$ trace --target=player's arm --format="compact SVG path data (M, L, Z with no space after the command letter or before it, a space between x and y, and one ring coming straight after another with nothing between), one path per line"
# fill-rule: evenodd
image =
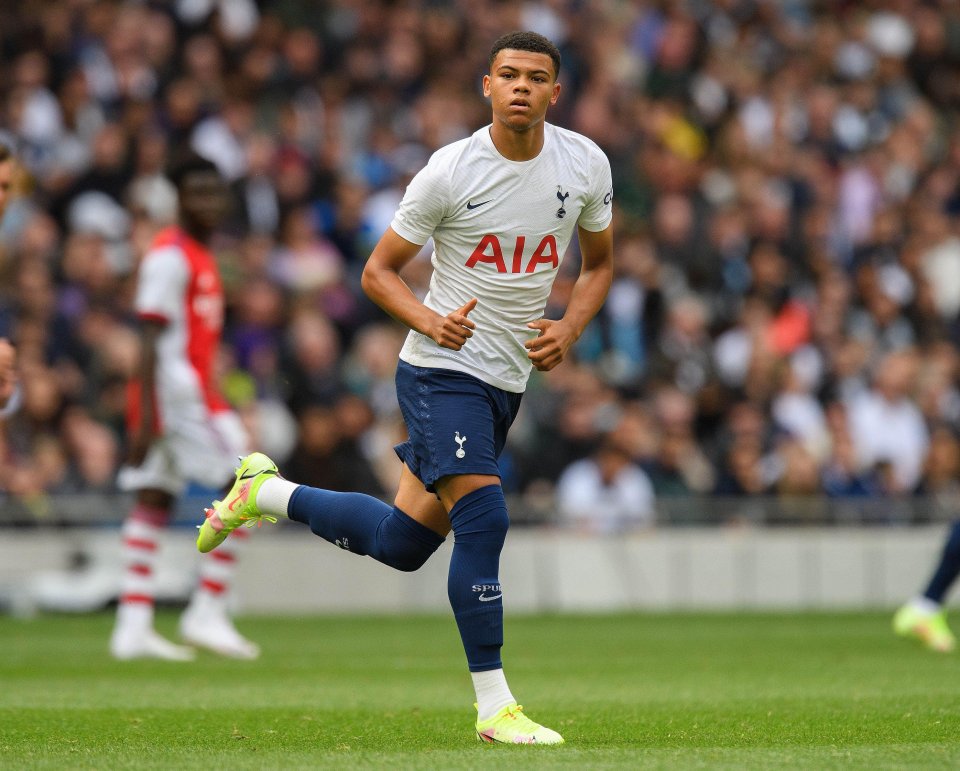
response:
M145 255L138 269L137 288L134 307L139 317L141 350L136 375L140 384L138 409L140 422L131 428L128 463L135 466L140 465L145 457L150 444L155 437L157 418L156 384L158 361L158 341L165 328L183 312L190 272L184 253L179 246L161 246L152 249Z
M133 466L139 466L143 461L154 437L154 427L156 423L156 404L155 391L157 360L157 341L165 325L162 320L155 318L142 318L141 323L141 348L136 377L140 383L138 412L139 416L139 423L132 427L132 431L127 462Z
M458 351L473 333L476 324L467 317L477 303L477 298L472 298L459 309L443 316L424 305L401 278L400 271L418 254L422 247L401 237L392 228L388 228L374 249L365 266L361 280L362 288L369 298L390 315L407 326L431 338L440 346Z
M542 319L529 323L528 328L540 330L539 336L524 343L530 360L538 370L549 371L561 363L569 349L581 335L589 322L600 309L608 293L613 278L613 250L612 225L601 231L593 232L578 226L578 234L582 258L581 272L574 286L569 304L562 319L557 321Z

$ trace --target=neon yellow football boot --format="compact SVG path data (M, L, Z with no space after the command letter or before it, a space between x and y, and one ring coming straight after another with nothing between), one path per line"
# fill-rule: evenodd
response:
M210 552L223 542L231 532L241 525L252 526L262 524L263 520L275 523L278 518L260 513L256 505L256 493L266 479L278 476L278 469L275 463L264 454L256 452L243 458L236 472L236 481L222 501L214 501L211 508L205 510L206 519L198 528L197 549L203 553ZM214 524L221 525L219 529Z
M905 637L917 639L932 650L945 653L953 651L956 646L956 638L947 624L944 610L933 613L926 613L908 604L900 608L896 613L893 620L893 628L896 634Z
M476 723L476 732L479 740L488 743L554 745L565 743L560 734L533 721L523 714L523 707L514 703L503 708L490 718Z

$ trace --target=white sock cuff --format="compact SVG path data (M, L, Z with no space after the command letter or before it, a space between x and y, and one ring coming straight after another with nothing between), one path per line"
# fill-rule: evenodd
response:
M930 599L922 595L913 598L910 602L910 605L918 612L928 615L932 615L937 613L941 610L941 605Z
M273 477L263 481L256 495L256 505L261 513L276 516L287 516L289 502L292 495L299 485L281 478Z
M516 701L511 692L507 683L503 669L498 669L471 673L477 699L478 713L478 720L482 721L490 718L504 707Z
M117 608L116 621L117 625L128 629L141 630L152 629L154 617L154 607L152 603L140 602L130 602L128 603L120 602Z

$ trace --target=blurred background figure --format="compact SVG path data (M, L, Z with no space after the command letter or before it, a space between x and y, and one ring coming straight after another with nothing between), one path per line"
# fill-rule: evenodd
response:
M13 412L17 406L17 389L18 379L16 365L16 350L9 340L0 337L0 417L4 417Z
M955 521L951 526L945 539L941 556L927 585L921 594L911 599L896 612L893 621L894 631L901 636L916 639L928 648L941 653L949 653L956 648L956 637L948 625L944 605L948 593L960 573L960 521Z
M13 411L16 407L14 400L17 385L16 364L16 352L11 342L4 337L0 336L0 416L4 416ZM12 193L14 168L14 160L9 148L0 143L0 223L2 223L5 210ZM0 335L7 334L5 330L0 330Z
M611 535L654 525L655 520L654 489L646 473L632 461L627 451L607 435L601 441L599 446L589 457L576 461L563 470L557 482L558 517L561 524L584 532Z
M226 213L227 190L214 162L192 153L178 158L169 172L178 200L178 222L159 229L138 270L135 306L142 324L140 359L129 388L130 451L117 481L122 489L136 492L136 501L122 527L122 552L125 566L110 651L116 659L154 658L186 662L194 657L193 648L169 642L154 629L155 574L160 531L171 519L174 502L191 480L212 488L228 483L237 456L245 452L249 441L239 415L228 407L216 381L216 357L223 326L223 293L220 274L208 246ZM201 560L199 582L180 620L179 631L184 642L233 658L250 659L258 657L260 648L240 635L227 614L227 604L237 557L234 537L225 550ZM103 484L114 463L104 463L105 455L113 449L108 435L86 429L75 431L80 471L89 489Z
M859 463L862 468L876 467L879 463L889 463L891 471L891 494L910 495L919 483L929 445L929 432L922 415L913 398L919 358L912 350L889 353L879 362L872 389L860 392L849 399L846 407L848 416L850 435L857 452Z

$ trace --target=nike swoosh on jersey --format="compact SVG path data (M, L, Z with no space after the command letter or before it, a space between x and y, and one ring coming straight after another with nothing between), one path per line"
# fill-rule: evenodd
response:
M494 199L489 199L486 201L474 204L468 201L466 208L470 210L480 207L488 203Z

